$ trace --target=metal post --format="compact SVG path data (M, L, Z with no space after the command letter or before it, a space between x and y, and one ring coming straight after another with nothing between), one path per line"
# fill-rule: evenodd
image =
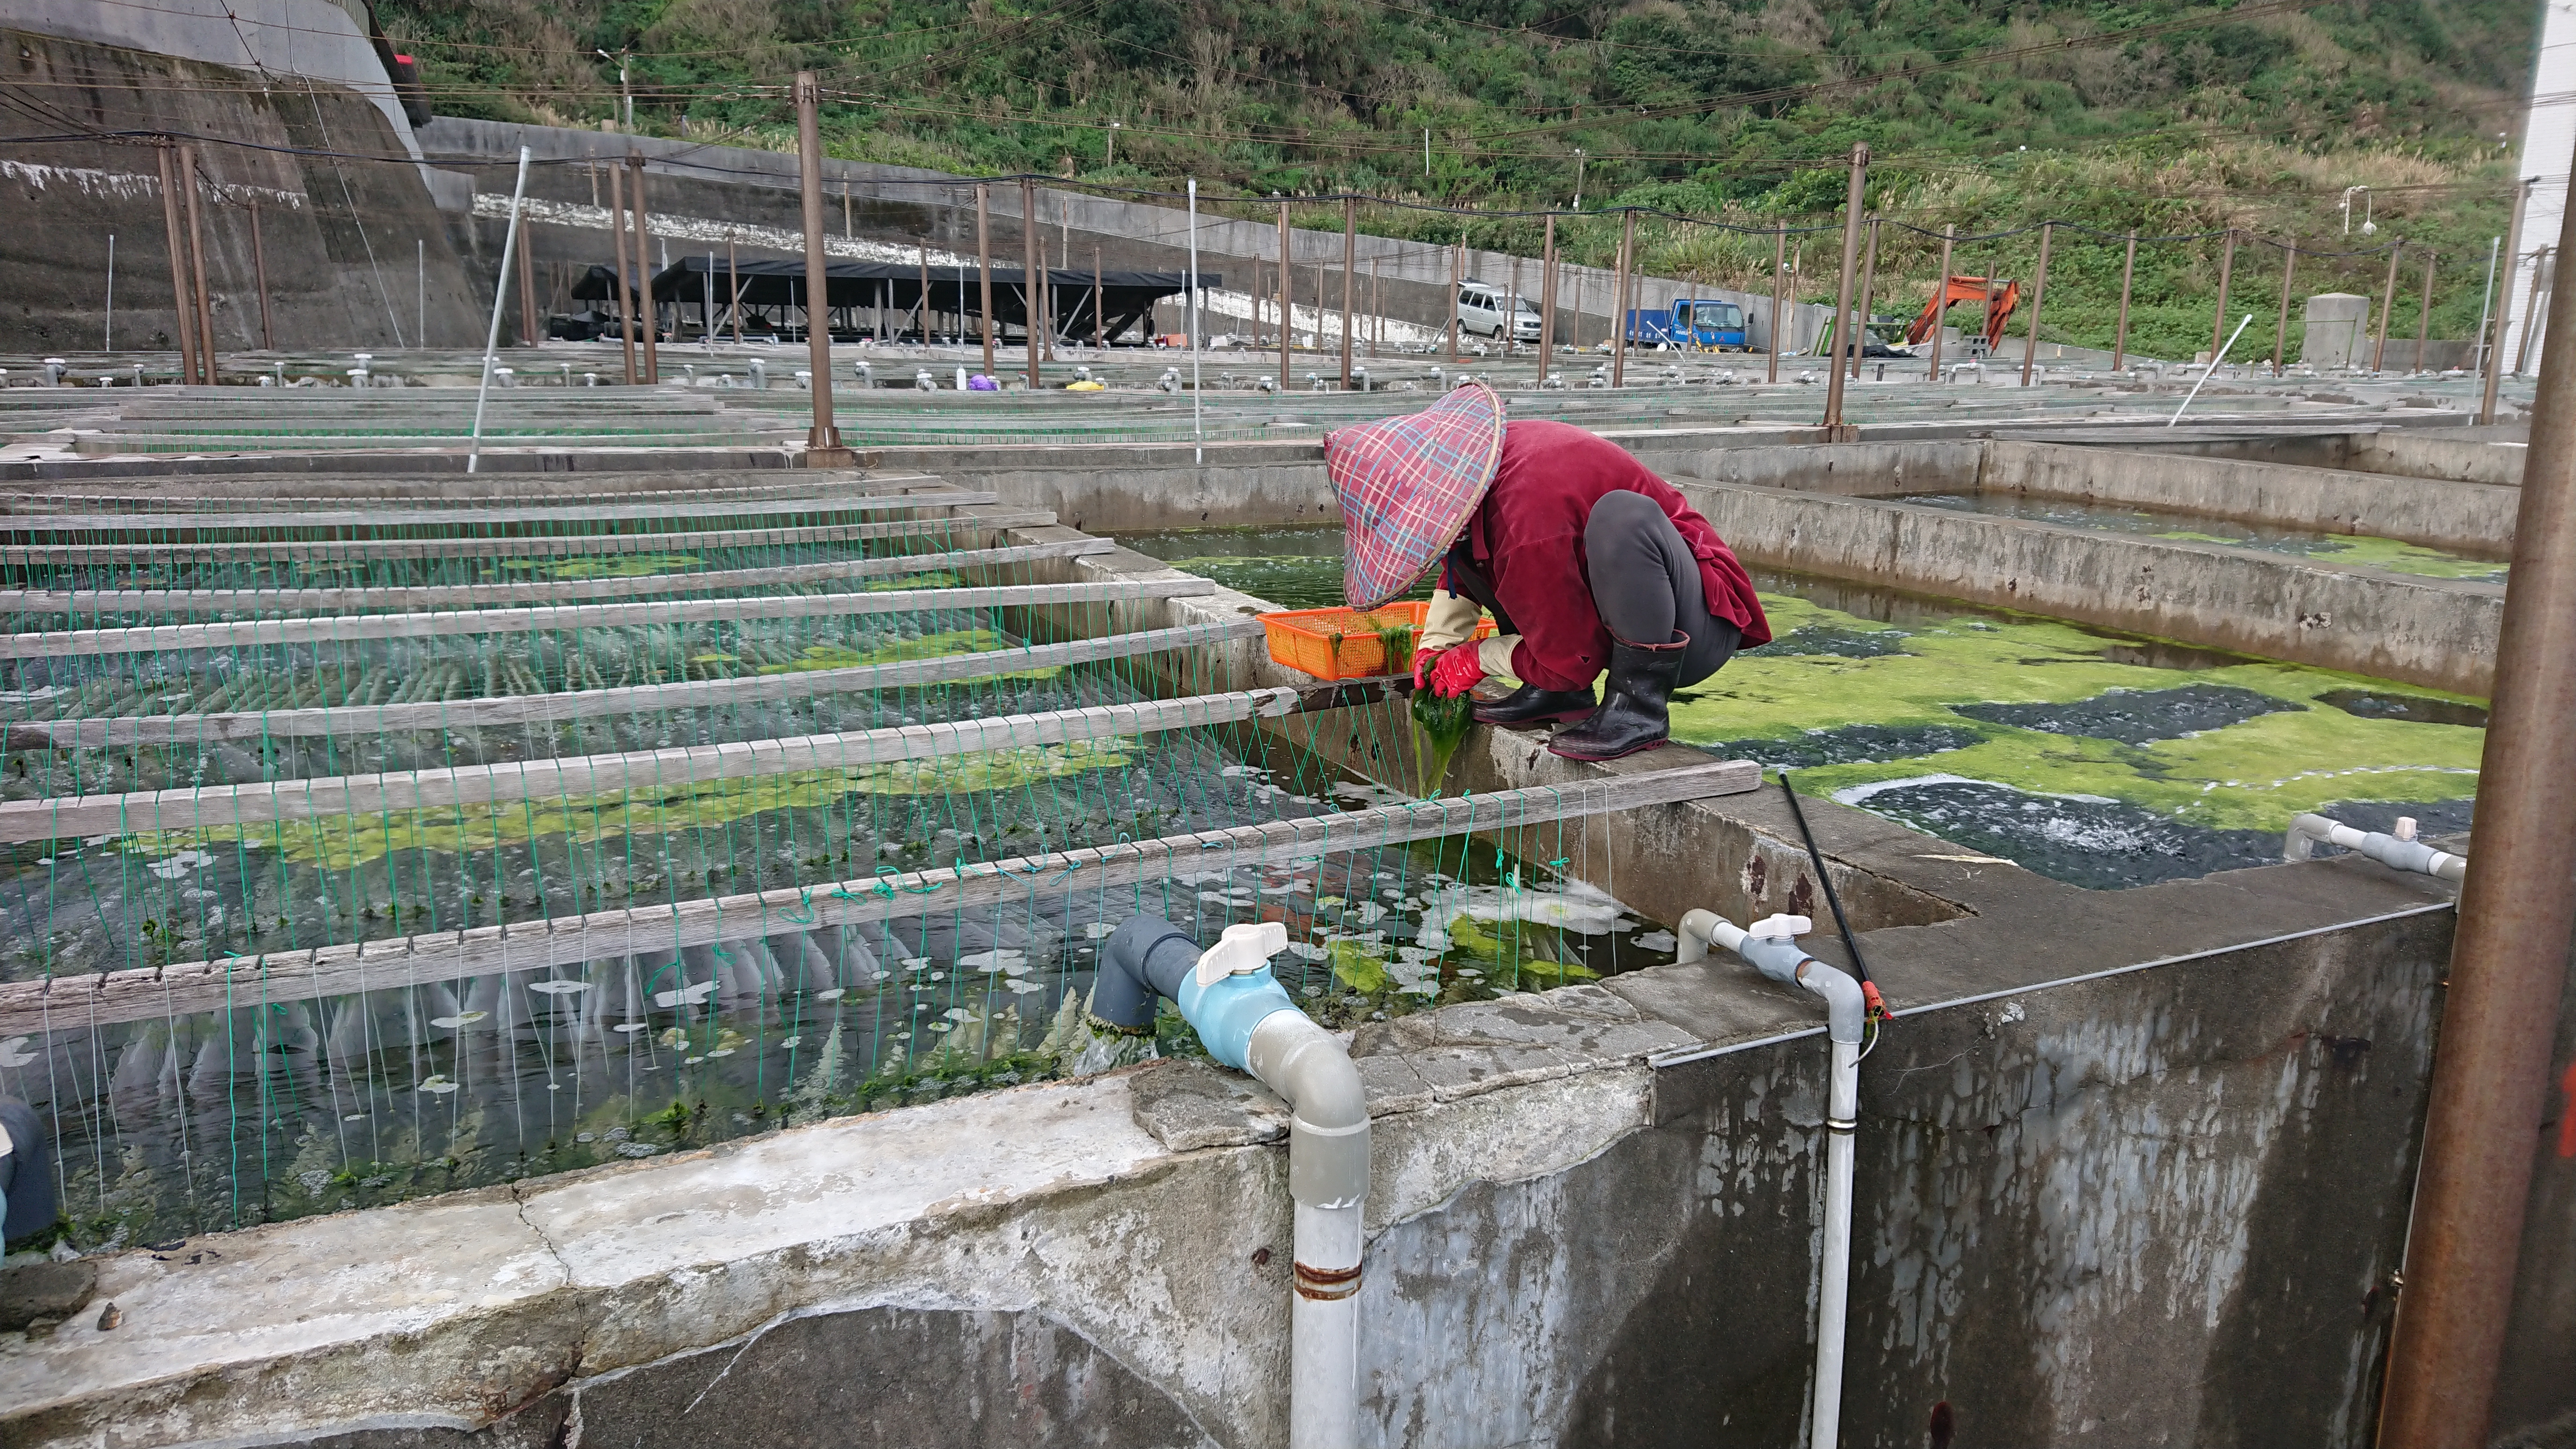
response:
M622 167L612 166L606 169L610 186L613 250L613 270L616 274L622 353L624 365L623 381L630 386L637 381L634 328L635 311L626 238L626 221Z
M929 305L931 297L931 276L927 263L926 240L916 246L920 296L918 315L922 344L925 348L933 344L932 310Z
M254 195L249 204L251 234L253 243L255 279L260 313L262 350L274 350L272 314L265 268L263 231L258 200Z
M416 238L416 304L417 344L425 349L428 344L427 329L425 238Z
M1094 286L1092 295L1093 329L1093 344L1096 351L1105 350L1106 338L1103 307L1105 291L1101 248L1095 246Z
M1203 347L1201 304L1202 290L1200 277L1196 212L1196 182L1193 176L1187 183L1189 234L1188 310L1186 316L1186 330L1191 351L1193 408L1194 464L1204 463L1203 391L1199 382Z
M658 302L654 293L654 280L649 247L649 215L647 207L644 157L631 153L626 160L631 173L637 284L643 317L643 381L658 385ZM808 295L808 330L812 330L812 300L817 296L825 297L825 335L828 348L828 293L809 276ZM828 363L815 367L818 388L828 382Z
M1955 224L1945 224L1937 273L1934 286L1934 314L1927 381L1939 382L1943 334L1948 308L1946 297L1955 241Z
M1447 302L1448 363L1454 367L1460 363L1460 327L1458 302L1463 282L1463 268L1466 246L1462 227L1462 237L1452 250L1451 282Z
M1854 327L1850 375L1855 381L1861 376L1862 358L1869 334L1868 328L1872 313L1875 265L1882 219L1874 214L1868 220L1868 235L1856 311L1858 324Z
M2273 374L2276 378L2284 375L2286 358L2286 336L2291 297L2294 285L2295 264L2300 250L2294 235L2286 244L2284 250L2284 271L2276 332L2276 344L2271 363Z
M2227 310L2232 270L2232 263L2236 242L2235 231L2231 227L2224 234L2214 317L2211 348L2212 356L2211 368L2215 368L2217 354L2227 340L2224 317Z
M2530 356L2533 337L2537 327L2543 291L2542 280L2550 265L2551 249L2544 245L2534 256L2533 274L2526 300L2521 336L2518 343L2513 373L2518 376L2525 372Z
M1624 387L1624 362L1628 341L1635 212L1633 208L1623 209L1623 228L1617 256L1617 268L1612 305L1612 387ZM1774 326L1776 332L1776 304Z
M2502 243L2502 237L2491 237L2490 258L2482 291L2480 317L2474 334L2471 371L2483 377L2487 353L2487 329L2491 314L2497 265Z
M2509 310L2509 301L2513 272L2517 260L2523 219L2533 185L2533 178L2526 177L2518 184L2514 207L2500 254L2505 268L2502 291L2492 294L2509 300L2507 307L2495 309L2494 342L2486 354L2485 380L2478 420L2479 425L2493 424L2502 372L2502 341Z
M1828 441L1841 441L1845 373L1838 350L1851 344L1850 311L1860 239L1861 220L1869 153L1867 143L1855 143L1850 159L1841 268L1832 333L1836 354L1828 368L1828 390L1823 425L1828 431Z
M1538 352L1537 382L1543 386L1549 377L1554 347L1556 270L1556 215L1551 211L1544 219L1540 285L1540 309L1542 321Z
M2418 373L2427 371L2426 356L2429 345L2429 321L2434 289L2438 252L2427 251L2419 314L2419 335L2413 370Z
M187 253L179 213L176 148L165 140L156 147L164 205L166 240L170 260L175 324L173 329L181 357L181 382L192 385L198 380L194 312L187 280Z
M1354 339L1355 234L1356 198L1346 195L1344 199L1344 220L1343 279L1341 317L1340 389L1346 392L1351 389Z
M1370 306L1371 320L1369 355L1373 361L1377 358L1384 340L1383 285L1379 258L1372 257L1371 269Z
M524 344L533 348L544 340L543 318L539 313L534 279L533 236L532 232L522 240L517 250L517 279ZM714 336L710 303L707 339L708 346L712 349ZM707 285L712 286L711 274Z
M2126 238L2123 274L2111 369L2114 373L2123 370L2125 361L2125 339L2131 304L2137 238L2134 232Z
M1291 320L1293 316L1293 300L1290 271L1291 234L1288 203L1284 200L1279 204L1277 220L1280 270L1279 275L1280 326L1279 339L1279 371L1278 388L1284 394L1291 387Z
M2460 894L2437 1052L2378 1439L2381 1449L2469 1449L2487 1443L2491 1401L2508 1324L2535 1148L2541 1135L2552 1050L2576 907L2568 882L2576 866L2576 333L2567 319L2552 319L2570 337L2544 346L2496 656L2492 710L2484 743L2475 857ZM2562 229L2561 246L2576 245L2576 224Z
M2037 335L2040 328L2053 235L2053 222L2043 222L2042 240L2034 283L2031 317L2026 335L2025 354L2021 375L2021 385L2026 388L2032 384L2035 359Z
M522 145L505 236L505 241L482 359L466 471L470 474L478 471L481 433L492 375L498 361L496 354L505 298L509 291L519 234L525 185L531 160L531 148Z
M1039 333L1037 281L1040 269L1040 241L1037 230L1034 182L1025 176L1021 181L1023 212L1023 297L1026 386L1033 391L1042 387L1042 360Z
M105 304L102 350L113 351L113 308L115 269L115 234L107 233Z
M816 72L799 71L795 80L799 146L801 219L803 231L806 327L811 376L812 419L802 465L809 467L848 467L855 463L834 422L828 306L829 295L821 173L823 161L819 129L820 81ZM819 300L825 321L820 328L813 324Z
M206 272L199 199L201 171L194 146L181 146L180 163L185 190L185 205L199 342L199 366L204 384L212 386L219 382L218 352Z
M982 369L984 375L993 376L995 364L995 343L992 318L992 291L989 234L988 186L979 182L975 188L977 232L977 263L980 282Z
M1786 245L1787 227L1775 228L1775 251L1766 383L1778 382L1778 368L1788 321L1784 301L1786 282Z
M738 268L737 245L729 238L727 250L727 262L730 291L729 313L736 347L742 347L741 284Z
M2385 346L2390 316L2393 310L2396 280L2405 240L2401 237L2392 242L2383 295L2374 342L2372 372L2376 374L2383 370Z

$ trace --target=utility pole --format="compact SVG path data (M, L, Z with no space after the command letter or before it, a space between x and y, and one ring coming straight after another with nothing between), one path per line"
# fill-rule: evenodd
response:
M1939 382L1944 326L1948 310L1947 289L1955 242L1955 224L1945 224L1934 292L1934 316L1927 381Z
M1624 362L1628 341L1630 304L1630 284L1633 256L1635 211L1631 208L1623 210L1623 228L1617 256L1617 270L1612 307L1612 388L1624 387Z
M982 360L982 374L990 378L995 372L995 351L989 230L988 186L979 182L975 189L977 228L977 252L980 292Z
M1340 389L1346 392L1351 389L1353 367L1356 197L1344 195L1344 231L1340 374Z
M635 307L626 236L623 168L612 165L608 170L611 202L613 270L616 274L624 383L631 386L637 382L634 327Z
M2043 222L2042 239L2035 279L2031 316L2026 336L2025 353L2021 376L2021 385L2026 388L2032 384L2038 332L2040 328L2053 235L2053 222Z
M1784 307L1786 280L1786 243L1787 229L1785 225L1775 229L1775 251L1766 382L1776 383L1787 322Z
M1042 242L1038 234L1034 185L1032 178L1023 177L1021 183L1023 210L1024 300L1027 387L1033 391L1042 389L1042 362L1039 311L1041 305L1038 287Z
M2392 244L2374 343L2372 371L2375 375L2382 370L2387 333L2394 304L2395 288L2404 241L2400 236Z
M2133 231L2126 239L2123 274L2111 370L2117 372L2123 370L2125 358L2125 340L2131 303L2137 237Z
M2569 337L2544 346L2495 660L2493 706L2483 748L2476 857L2461 887L2427 1114L2377 1438L2380 1449L2468 1449L2488 1443L2494 1389L2507 1333L2535 1151L2543 1135L2555 1033L2576 906L2568 881L2576 866L2576 329L2560 317L2550 323ZM2576 225L2562 227L2561 248L2576 244Z
M1451 279L1446 307L1448 313L1446 330L1448 341L1448 363L1454 367L1461 363L1458 300L1461 293L1466 245L1462 228L1462 236L1452 249Z
M1851 345L1850 311L1859 246L1869 153L1866 142L1855 144L1850 157L1841 266L1833 328L1833 345L1837 351ZM1846 431L1842 416L1844 393L1844 371L1838 354L1828 367L1828 392L1823 423L1827 441L1850 441L1856 437L1856 430Z
M1288 201L1283 199L1278 205L1279 283L1280 314L1278 390L1284 394L1291 387L1291 322L1293 315L1293 288L1291 280L1291 233Z
M644 156L630 151L626 163L630 171L634 220L634 243L643 327L643 381L658 385L658 302L654 293L650 251ZM816 285L808 285L808 332L813 331L813 302L818 296L825 299L823 310L825 345L828 350L829 309L827 294ZM825 364L817 367L815 375L818 387L828 384L828 351ZM820 236L816 235L815 256L809 260L809 273L821 263ZM816 165L819 172L820 158L818 141Z
M262 350L274 350L273 331L269 291L265 269L264 242L258 199L254 196L249 203L249 209L254 257L254 267L261 321Z
M189 242L191 273L195 289L195 304L199 342L199 365L203 383L210 387L219 384L218 348L212 319L202 235L199 198L201 170L195 147L182 145L178 154L185 192L185 211Z
M799 71L795 78L799 149L807 340L811 375L812 420L802 464L807 467L853 467L857 459L842 442L833 414L828 281L821 172L823 159L819 131L820 83L815 71Z
M2294 281L2295 265L2299 252L2297 238L2293 235L2284 247L2284 271L2276 332L2276 343L2271 365L2274 377L2284 376L2286 361L2286 332Z
M2229 228L2224 232L2211 346L2211 362L2207 365L2214 370L2219 354L2228 341L2224 320L2227 310L2236 238L2234 228Z
M2544 245L2534 256L2533 273L2526 301L2522 331L2517 347L2513 372L2517 377L2525 371L2531 353L2533 340L2540 324L2542 300L2547 293L2543 286L2543 278L2550 271L2552 249Z
M2486 356L2485 381L2478 421L2481 425L2493 424L2502 372L2502 340L2510 320L2510 296L2514 274L2518 264L2522 222L2535 179L2525 176L2518 185L2514 207L2500 254L2503 267L2502 286L2499 292L2490 282L2490 296L2507 302L2505 307L2493 309L2496 314L2493 327L2494 341Z
M193 299L187 280L188 258L179 210L177 148L166 140L156 144L164 212L166 239L173 289L174 321L173 332L180 354L182 383L194 385L199 377Z
M1874 214L1868 220L1868 232L1857 306L1858 321L1853 334L1849 376L1854 380L1860 379L1872 310L1875 266L1882 219Z
M2426 361L2427 350L2429 345L2429 320L2433 297L2438 252L2427 251L2420 303L2418 344L2413 371L2421 373L2429 370Z
M1540 285L1541 332L1538 349L1537 383L1543 387L1550 375L1554 346L1556 271L1556 214L1551 210L1544 222Z

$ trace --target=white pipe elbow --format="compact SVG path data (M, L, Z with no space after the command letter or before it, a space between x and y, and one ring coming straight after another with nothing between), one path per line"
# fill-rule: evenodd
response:
M1369 1177L1369 1116L1360 1075L1341 1040L1299 1011L1274 1011L1253 1029L1246 1056L1249 1072L1282 1096L1291 1108L1290 1185L1294 1201L1311 1208L1355 1208L1365 1200Z

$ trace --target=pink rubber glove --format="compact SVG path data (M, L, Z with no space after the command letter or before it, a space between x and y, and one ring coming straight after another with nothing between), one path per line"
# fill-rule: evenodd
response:
M1468 694L1484 677L1478 649L1471 643L1451 648L1442 653L1430 671L1429 686L1435 695L1444 698L1454 698Z

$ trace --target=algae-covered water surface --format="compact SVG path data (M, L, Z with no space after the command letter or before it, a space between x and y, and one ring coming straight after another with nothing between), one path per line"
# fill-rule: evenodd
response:
M2312 669L2135 640L2048 619L2005 614L1787 576L1760 577L1777 638L1676 699L1677 738L1793 770L1797 785L2078 885L2112 888L2276 861L2289 817L2304 810L2353 815L2352 804L2411 807L2368 811L2371 817L2415 814L2431 829L2461 828L2476 782L2485 713L2474 701Z
M2424 577L2504 583L2510 570L2501 558L2485 559L2375 536L2311 532L2175 512L2132 509L2060 499L2012 494L1962 493L1907 495L1895 501L2177 541L2213 543L2312 558L2325 563L2364 567Z
M2372 826L2409 813L2433 830L2464 828L2483 742L2483 702L2348 675L2158 643L2072 624L1778 572L1756 576L1777 638L1675 698L1676 739L1790 771L1798 788L1886 816L1963 847L2090 888L2119 888L2276 861L2290 815L2316 809ZM1250 556L1257 538L1263 568L1316 596L1339 597L1342 531L1319 528L1173 533L1128 541L1193 571L1213 571L1197 559ZM2166 527L2170 515L2125 515Z

